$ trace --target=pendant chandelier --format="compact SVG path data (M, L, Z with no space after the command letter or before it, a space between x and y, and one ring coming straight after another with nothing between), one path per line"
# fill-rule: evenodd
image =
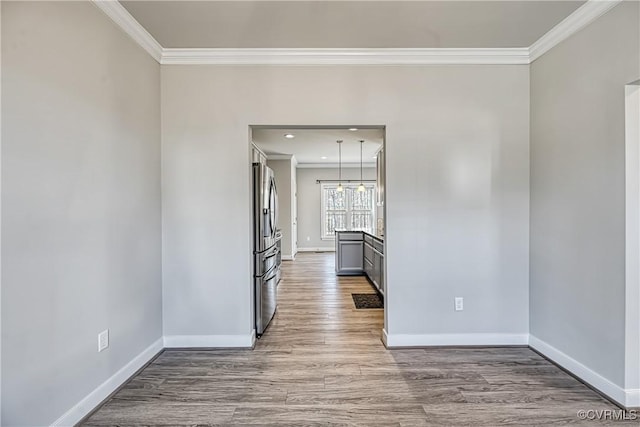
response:
M366 190L364 185L363 182L363 148L364 140L360 140L360 181L361 181L359 186L358 187L357 191L359 192L363 192Z
M336 189L336 191L341 192L343 192L344 189L341 182L341 146L343 141L342 140L338 140L336 141L339 147L339 183Z

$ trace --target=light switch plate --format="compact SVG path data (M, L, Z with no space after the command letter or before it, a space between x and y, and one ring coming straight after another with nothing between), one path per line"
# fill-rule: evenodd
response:
M463 298L461 297L455 297L455 311L463 311L464 309Z
M100 352L108 348L109 344L109 330L107 329L99 334L98 337L98 352Z

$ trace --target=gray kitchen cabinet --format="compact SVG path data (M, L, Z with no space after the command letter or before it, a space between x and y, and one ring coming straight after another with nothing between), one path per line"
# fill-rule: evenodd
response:
M373 274L373 282L375 286L378 290L384 297L384 255L377 251L375 251L373 255L374 259L373 264L374 262L373 269L374 273Z
M374 267L373 261L365 258L364 261L364 272L370 279L373 275Z
M384 280L384 245L383 240L368 233L364 232L359 232L338 231L336 234L336 258L335 263L337 275L366 275L373 286L384 296L386 291Z
M363 258L364 264L364 272L370 279L373 275L374 267L373 260L374 262L374 252L373 247L369 240L371 239L369 236L365 235L364 248L364 254Z
M378 258L377 273L377 277L378 281L377 282L378 286L377 286L380 293L384 296L386 295L386 291L384 274L384 255L379 253Z
M363 233L364 237L364 251L363 255L364 267L364 273L375 288L383 295L385 294L384 277L384 245L381 239L367 233Z
M364 263L363 250L364 242L362 232L336 232L336 237L335 241L336 247L336 258L335 262L336 274L341 275L362 275L364 268Z
M365 260L370 262L371 264L373 261L373 252L374 250L372 244L365 240L364 243L364 258Z
M371 280L376 288L380 291L381 291L380 282L380 266L383 261L382 260L382 255L378 252L374 250L373 270L373 274L371 278Z

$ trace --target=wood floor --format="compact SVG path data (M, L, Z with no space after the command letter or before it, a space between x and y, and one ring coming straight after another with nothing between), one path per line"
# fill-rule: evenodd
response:
M437 426L562 425L566 424L603 425L607 422L579 420L577 410L618 408L528 348L449 348L386 350L380 340L383 318L382 309L355 310L350 293L374 292L364 277L336 277L333 272L333 254L299 254L296 261L284 263L276 317L254 350L167 350L127 384L85 422L85 426L182 425L286 425ZM614 425L638 425L638 421L610 423Z

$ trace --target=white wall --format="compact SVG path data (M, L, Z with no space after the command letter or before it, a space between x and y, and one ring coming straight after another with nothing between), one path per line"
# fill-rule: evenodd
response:
M625 84L640 78L640 42L638 2L623 2L598 20L551 50L531 65L531 334L615 385L624 388L625 320Z
M2 425L42 426L50 424L161 337L160 113L160 66L89 2L2 2L2 398ZM97 334L110 328L110 348L97 353Z
M298 244L301 249L313 249L334 248L334 240L322 240L321 235L322 226L321 217L321 185L316 182L316 180L336 180L338 177L338 168L306 168L300 167L297 169L298 191ZM353 180L360 178L360 168L342 168L342 177L346 180L352 179ZM375 168L363 168L363 176L365 180L376 180L376 174Z
M491 334L481 338L503 343L525 340L528 331L529 121L529 70L527 66L427 66L423 67L345 66L328 67L230 66L162 66L164 319L165 333L247 337L251 328L251 281L250 202L248 126L254 124L302 125L326 124L345 125L356 123L386 125L387 193L386 251L388 294L388 332L395 337L416 343L437 342L443 334ZM465 296L465 312L453 311L454 296ZM465 340L465 336L453 335L453 341Z

